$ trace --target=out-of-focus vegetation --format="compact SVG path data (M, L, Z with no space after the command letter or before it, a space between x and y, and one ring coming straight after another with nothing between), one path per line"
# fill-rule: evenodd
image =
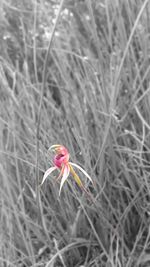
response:
M39 110L43 80L43 69L50 38L60 3L59 1L2 0L0 6L0 160L0 266L4 267L49 266L63 267L78 266L94 267L101 266L110 266L145 267L150 265L150 235L149 228L150 204L150 117L149 113L150 107L150 5L149 1L135 0L101 0L65 1L59 19L48 58L48 65L46 71L46 82L40 115L41 119L38 126ZM82 165L91 176L95 183L95 189L87 184L93 196L94 204L78 189L70 177L70 182L65 184L60 199L58 195L59 187L52 176L41 189L36 188L37 170L41 182L44 171L51 163L46 151L50 145L60 142L69 149L72 159ZM36 194L39 189L41 193L37 200ZM39 125L39 136L37 136L37 129Z

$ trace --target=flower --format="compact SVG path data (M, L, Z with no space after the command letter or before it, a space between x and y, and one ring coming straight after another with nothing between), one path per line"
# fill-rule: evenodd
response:
M50 167L44 174L43 179L41 185L43 184L46 179L53 171L58 170L60 171L59 175L56 179L57 182L60 178L61 180L59 192L59 196L60 195L62 188L70 173L71 173L74 179L80 188L89 194L78 175L77 174L74 169L74 167L78 168L93 184L93 182L91 178L83 168L82 168L78 165L74 163L69 161L70 156L68 150L63 146L58 144L50 147L49 150L53 150L55 153L55 155L53 159L54 166Z

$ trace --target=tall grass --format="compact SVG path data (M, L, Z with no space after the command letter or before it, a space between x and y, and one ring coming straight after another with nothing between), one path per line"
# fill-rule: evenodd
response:
M54 26L60 3L51 1L24 1L10 0L0 3L1 16L0 23L0 127L0 184L0 266L47 266L81 266L93 267L102 266L135 266L140 267L149 266L150 262L149 202L150 198L149 172L150 168L150 119L149 112L150 102L149 73L150 48L149 34L150 8L149 1L122 1L64 1L57 25ZM54 143L64 144L69 150L72 160L82 165L91 176L95 184L95 188L87 183L94 201L92 202L83 194L70 177L69 182L64 185L60 198L58 196L59 184L55 183L54 176L50 177L39 191L37 189L45 171L52 163L46 150ZM54 35L52 39L51 33L54 28ZM47 54L49 44L50 50ZM39 196L37 201L37 191Z

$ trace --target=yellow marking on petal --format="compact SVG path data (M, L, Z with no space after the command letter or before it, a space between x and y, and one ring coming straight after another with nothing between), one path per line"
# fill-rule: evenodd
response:
M70 162L69 163L69 164L79 169L93 184L93 181L91 177L90 177L86 171L77 164Z
M81 180L77 174L74 170L70 163L69 161L70 171L74 178L76 182L81 189L82 190L83 190L90 199L91 200L93 201L91 194L89 193L83 184ZM76 167L76 164L75 165Z
M52 145L49 149L51 149L56 148L62 146L59 144L54 144L56 145Z
M51 150L56 150L56 149L61 147L61 145L59 144L54 144L56 145L52 145L48 150L48 151Z
M80 188L83 188L84 187L82 182L78 175L76 173L71 165L69 164L71 174L72 174L76 182Z

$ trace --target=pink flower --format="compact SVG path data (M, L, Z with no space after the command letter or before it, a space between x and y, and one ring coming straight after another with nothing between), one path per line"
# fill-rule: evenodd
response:
M59 194L60 195L62 188L70 173L71 173L74 179L80 188L89 194L86 189L81 180L75 171L73 167L75 167L79 169L93 184L93 182L91 178L84 169L83 169L78 165L69 161L69 158L70 156L68 151L64 146L60 145L54 145L50 147L50 151L51 149L56 153L53 160L54 166L50 167L45 173L41 184L42 185L46 179L53 171L57 170L59 171L59 175L56 179L56 181L60 179L61 179Z

